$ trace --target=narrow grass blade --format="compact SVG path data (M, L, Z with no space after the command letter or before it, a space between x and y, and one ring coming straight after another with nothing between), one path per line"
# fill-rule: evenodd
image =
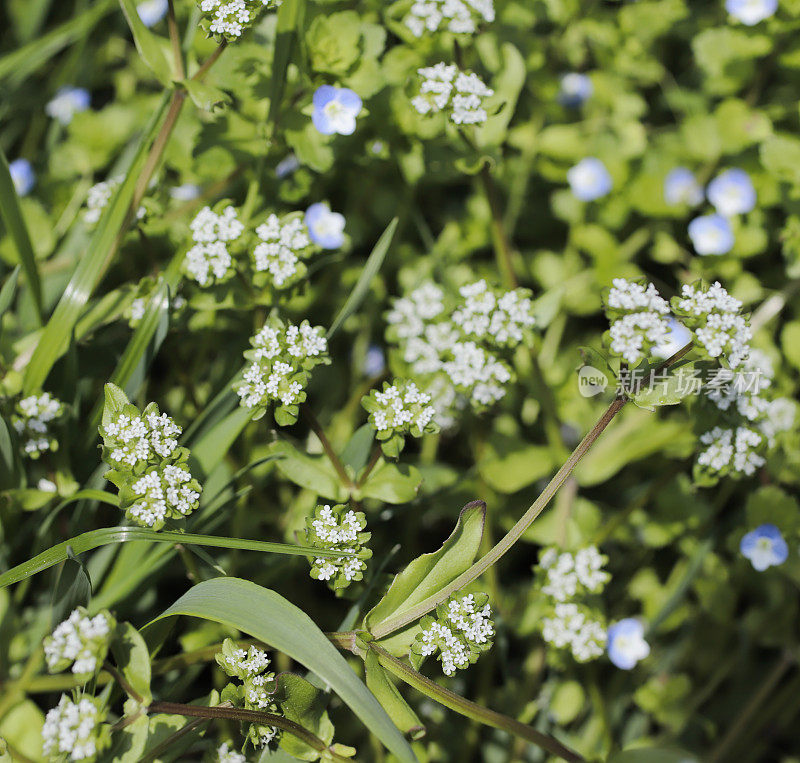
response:
M312 556L326 558L350 557L356 554L305 547L297 545L165 531L154 531L143 528L127 527L113 527L86 532L54 546L29 560L0 575L0 588L16 583L53 566L68 558L70 549L76 555L109 544L136 541L145 541L163 543L193 545L299 556Z
M274 133L285 86L288 67L291 57L293 47L297 39L304 18L306 0L285 0L278 9L277 17L276 36L273 53L272 70L272 82L268 120L270 126L270 132Z
M332 337L350 315L356 311L365 297L374 276L379 272L394 237L398 223L398 218L394 218L379 239L372 251L353 290L342 308L335 318L327 334L328 340Z
M11 305L16 294L17 286L21 265L17 265L10 273L0 290L0 319Z
M345 659L311 619L300 609L275 592L239 578L221 577L195 585L153 622L176 615L197 617L234 627L282 652L303 665L327 683L361 720L370 731L401 761L416 761L413 751L374 696L354 673Z
M81 258L54 312L46 326L26 370L23 388L26 395L41 389L54 364L69 347L73 329L86 303L106 271L121 239L136 185L150 145L158 131L170 97L169 93L165 93L140 141L125 179L119 187L113 199L106 208L90 241L86 255Z
M18 254L20 264L26 276L27 282L32 294L36 312L40 326L44 321L41 286L38 267L28 231L22 213L18 198L5 154L0 149L0 214L10 236L13 241Z

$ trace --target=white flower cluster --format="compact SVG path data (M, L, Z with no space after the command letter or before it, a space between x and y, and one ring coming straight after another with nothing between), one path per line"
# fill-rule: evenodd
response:
M554 616L542 619L542 633L544 640L559 649L569 648L575 659L579 662L586 662L600 657L604 652L607 636L606 630L601 623L592 619L586 611L574 603L557 603L554 608Z
M241 686L230 685L223 693L223 698L233 702L240 709L265 711L272 713L280 713L280 709L273 697L276 687L275 673L267 672L270 662L266 652L252 645L246 650L240 648L231 638L225 638L221 651L216 654L216 661L229 677L243 681ZM278 737L280 731L276 727L253 723L249 727L247 735L255 747L264 747Z
M697 457L697 465L715 477L724 474L752 476L758 468L765 463L764 457L760 455L759 451L764 443L764 436L747 427L723 428L718 426L700 436L700 441L706 448Z
M512 380L511 368L494 353L509 350L529 341L530 331L534 324L533 309L529 293L523 289L500 293L491 290L483 279L460 288L458 296L446 298L443 289L430 282L424 283L405 297L395 300L387 316L388 327L387 338L399 345L404 362L408 365L408 374L431 398L437 424L444 427L452 424L457 410L462 407L465 399L477 410L504 398L506 385Z
M168 416L159 412L156 404L152 404L141 414L133 406L102 426L100 431L103 438L106 450L105 458L109 464L118 469L131 470L141 469L145 464L172 456L178 446L177 438L183 430Z
M404 434L409 433L415 437L421 437L423 433L438 430L434 422L435 410L431 404L431 395L421 392L415 383L401 380L393 380L392 384L385 382L382 391L373 390L362 400L362 404L369 413L368 421L374 427L387 455L396 456L402 448Z
M126 509L126 515L139 525L150 527L161 527L167 518L179 519L192 513L199 506L200 486L187 469L175 464L168 464L160 468L153 468L131 484L130 489L136 500Z
M111 614L104 610L91 618L83 607L79 607L72 611L68 618L59 624L44 642L45 659L50 672L59 672L71 666L71 672L78 674L94 674L100 667L106 656L114 628L116 624Z
M718 281L705 289L701 286L683 285L680 296L673 299L673 309L685 317L689 328L693 329L698 340L712 358L725 356L731 368L736 368L746 359L750 351L750 341L752 334L745 318L738 314L742 307L742 303L728 294Z
M233 262L228 245L240 238L244 230L244 226L238 219L236 210L231 206L227 206L218 214L208 207L204 207L196 216L190 225L194 244L185 255L184 268L188 276L204 287L224 279L233 273Z
M541 629L544 640L558 649L569 648L574 658L581 663L602 656L606 640L606 632L598 613L583 601L591 594L600 594L611 577L604 567L608 559L594 546L586 546L574 552L564 551L551 547L542 550L536 572L539 585L537 592L547 597L552 608L550 617L542 618Z
M247 757L233 749L230 742L225 742L217 748L216 753L217 763L247 763Z
M199 8L209 23L209 31L227 40L231 40L239 38L247 28L253 24L262 8L273 8L280 5L280 0L199 0Z
M476 74L462 71L454 64L449 65L441 62L431 67L424 67L417 70L421 80L419 94L412 99L412 105L419 114L424 115L446 111L451 121L458 125L485 123L488 117L482 100L494 94Z
M331 550L358 553L358 557L323 558L319 557L313 560L310 574L312 578L329 582L329 586L335 590L347 587L352 582L362 579L367 566L365 560L371 556L371 552L366 546L371 536L371 532L365 532L366 520L363 512L356 512L341 504L333 505L326 504L317 506L313 515L306 519L306 540L309 546Z
M198 507L202 489L198 481L192 477L188 467L188 449L178 447L178 438L182 430L168 415L161 413L155 403L149 404L143 412L129 403L120 389L107 385L115 390L117 402L114 408L109 410L108 396L102 424L99 429L104 441L103 458L113 469L105 476L120 489L120 505L126 512L126 516L136 524L158 530L162 528L168 519L178 520L186 517Z
M50 432L50 424L64 414L64 404L49 393L45 392L38 395L33 395L23 398L17 403L15 412L12 418L12 426L21 440L24 455L31 458L38 458L44 452L57 449L58 443Z
M669 322L666 318L670 311L668 303L660 296L652 282L646 288L641 284L616 277L609 292L606 303L607 313L611 322L609 331L611 352L620 356L629 364L636 365L655 347L665 342L670 332Z
M297 282L306 272L305 266L301 261L312 249L312 244L304 218L298 215L290 215L280 218L272 213L265 222L256 228L256 234L260 240L253 251L254 271L268 274L272 284L277 288L285 288Z
M243 381L235 386L242 407L265 410L273 403L277 403L276 420L281 424L294 422L297 417L298 405L306 399L305 389L309 379L309 371L317 365L329 363L326 334L322 327L313 327L305 320L300 325L286 324L273 317L250 341L253 348L245 352L245 357L253 362L245 370Z
M457 34L474 34L481 20L491 23L495 18L495 12L493 0L415 0L404 22L407 28L417 37L422 37L426 31L432 33L442 28Z
M106 714L94 698L85 697L73 702L66 695L62 695L58 705L47 712L42 730L43 752L49 759L57 760L92 761L108 745L110 738L110 728L103 724Z
M560 552L555 548L546 548L540 556L539 568L545 571L545 580L541 590L546 595L558 602L564 602L586 592L599 593L610 579L610 574L602 568L608 560L594 545L579 549L574 554L567 551Z
M450 676L458 669L463 669L476 661L480 653L490 648L495 631L491 616L491 608L486 594L469 594L459 598L453 597L436 609L437 618L425 617L421 622L422 630L417 636L412 645L412 652L420 657L438 654L444 674Z

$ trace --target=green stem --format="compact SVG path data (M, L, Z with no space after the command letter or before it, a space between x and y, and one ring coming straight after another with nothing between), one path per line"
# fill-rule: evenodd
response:
M562 744L554 738L538 731L514 719L470 701L432 681L416 671L375 643L371 642L367 645L375 652L381 664L396 676L409 685L448 708L468 718L520 737L564 760L574 762L585 761L582 757Z
M169 35L173 51L176 75L179 80L185 79L185 69L183 61L183 53L175 15L174 0L168 0L168 8L167 19Z
M501 207L498 189L491 174L488 164L484 163L480 173L480 178L491 214L491 227L494 250L498 265L503 276L504 282L509 289L514 289L518 285L513 266L513 248L505 228L503 211Z
M369 462L366 466L358 481L358 487L364 486L369 476L380 459L382 452L380 446L376 444L373 449L373 453Z
M494 564L519 540L530 525L541 513L561 487L567 480L583 457L621 409L629 402L627 397L618 397L611 404L591 430L583 439L530 507L512 528L491 550L455 579L436 593L424 599L414 606L397 614L378 624L372 630L372 635L376 638L381 638L417 620L451 595L473 581ZM656 371L668 368L689 352L693 347L691 342L658 366Z
M150 763L160 758L166 750L168 750L172 745L191 732L209 722L209 719L201 718L197 718L184 726L167 737L160 743L153 748L145 755L138 759L138 763Z
M153 713L158 713L210 719L222 719L277 727L293 735L319 752L326 752L333 760L344 761L345 759L331 752L325 742L303 727L278 714L221 706L207 707L177 703L156 701L150 704L149 711Z
M118 669L109 662L105 662L103 668L130 697L140 704L144 703L144 698L133 688Z
M302 407L303 416L319 440L327 457L337 473L343 485L350 490L356 487L352 480L346 471L343 464L333 448L319 421L309 406L306 405Z

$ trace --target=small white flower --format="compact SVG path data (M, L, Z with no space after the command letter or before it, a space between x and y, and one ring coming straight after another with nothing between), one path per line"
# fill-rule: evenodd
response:
M77 761L94 758L108 740L107 736L103 739L100 735L100 727L105 718L105 710L101 711L95 699L84 697L74 702L63 694L57 706L48 711L42 728L43 754L54 759L61 759L63 755L69 760Z
M444 111L448 112L450 120L459 125L478 124L485 122L488 117L482 100L494 94L476 74L460 71L457 66L441 62L433 66L419 69L418 74L421 79L419 94L412 99L412 104L417 112L422 115Z
M765 463L765 459L757 452L764 441L763 436L749 428L741 426L734 429L716 427L700 436L700 442L708 447L697 456L697 463L714 476L727 468L733 476L743 475L750 476Z
M422 37L426 31L432 33L442 29L458 34L474 34L480 21L494 22L495 14L493 0L415 0L404 22L407 28L417 37Z
M58 625L44 643L45 658L50 671L59 671L71 666L71 671L76 674L92 674L96 672L105 658L115 623L111 615L104 611L91 618L83 607L78 607L62 622Z
M54 97L46 104L45 111L48 116L55 119L63 125L67 125L72 121L74 114L87 110L90 104L90 94L86 89L68 86L60 88Z

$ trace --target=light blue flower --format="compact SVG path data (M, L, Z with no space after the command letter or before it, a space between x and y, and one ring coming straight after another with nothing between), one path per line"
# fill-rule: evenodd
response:
M275 174L278 179L281 179L290 175L296 171L300 167L300 163L295 154L290 153L275 166Z
M657 357L666 359L669 358L681 349L692 340L692 332L675 318L671 316L667 320L669 331L663 342L652 349L652 354Z
M675 206L680 205L695 206L701 203L704 197L702 188L693 174L687 167L677 167L668 173L664 182L664 197L667 204Z
M199 197L202 189L197 185L192 183L185 183L180 185L171 187L169 190L169 194L172 199L183 202L191 201Z
M47 115L57 120L63 125L68 125L72 120L74 114L88 109L90 104L90 94L86 89L68 86L60 88L54 97L49 101L45 107L45 111Z
M733 168L721 173L708 184L707 193L709 200L719 214L729 217L737 214L741 214L751 211L756 203L756 194L748 174L744 170Z
M377 345L370 345L366 353L363 364L363 372L366 377L375 377L384 373L386 367L384 351Z
M11 162L9 166L10 174L17 194L21 197L28 195L34 186L36 181L35 175L29 160L19 158Z
M561 85L558 97L559 102L563 105L567 107L575 108L580 106L593 95L593 87L591 79L587 75L580 73L572 72L562 76L560 84Z
M783 564L788 556L788 546L777 526L768 523L761 525L743 537L740 544L740 550L743 555L750 560L753 567L758 571L764 571L769 567Z
M641 660L647 657L650 652L650 646L644 638L644 627L640 621L634 618L626 618L608 627L607 636L607 653L612 663L619 668L626 670L630 670Z
M305 214L305 221L311 240L324 249L335 249L341 247L345 239L344 235L345 219L343 215L331 211L327 203L315 203L308 208Z
M153 26L166 16L168 8L168 0L144 0L137 5L137 12L143 24L148 28Z
M698 217L690 222L688 228L688 234L697 253L701 255L721 255L730 251L734 244L735 238L728 219L717 214L713 214Z
M591 201L607 195L612 188L613 184L612 178L602 161L593 157L589 157L582 160L567 172L567 178L574 196L583 201Z
M729 14L746 25L752 26L774 15L778 7L778 0L726 0L725 7Z
M322 85L315 91L313 98L313 109L312 120L315 127L320 133L328 135L333 134L350 135L355 131L356 119L362 108L362 100L355 92L347 88L340 88L328 85Z

